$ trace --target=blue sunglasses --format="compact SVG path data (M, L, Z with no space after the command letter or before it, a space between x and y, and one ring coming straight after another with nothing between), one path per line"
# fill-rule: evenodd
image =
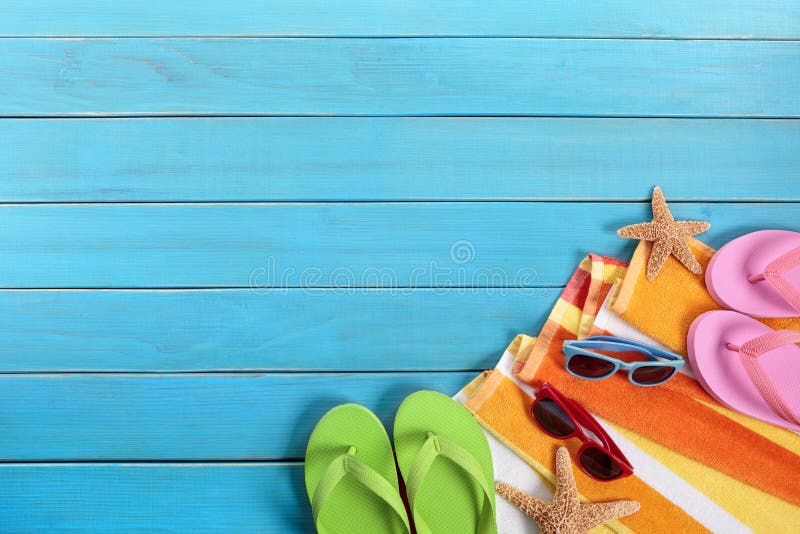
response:
M684 366L685 362L680 355L641 343L632 340L610 336L594 336L579 340L568 340L564 342L562 350L566 357L565 365L568 372L577 377L590 380L600 380L608 377L621 369L627 371L629 382L639 386L652 386L661 384L672 378L676 372ZM647 357L649 361L628 362L596 352L597 350L612 352L626 352L635 351Z

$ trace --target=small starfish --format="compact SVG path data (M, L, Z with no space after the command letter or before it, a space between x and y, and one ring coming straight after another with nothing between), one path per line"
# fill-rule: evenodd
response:
M566 447L559 447L556 456L556 473L557 483L553 501L549 502L534 498L504 483L496 483L496 492L539 523L541 534L582 534L611 520L630 515L639 510L640 504L635 501L617 501L602 503L580 503L572 470L570 456Z
M648 261L646 273L647 279L652 281L659 273L670 255L674 255L689 271L695 274L702 274L702 268L686 242L686 238L707 231L710 227L709 222L699 221L676 221L667 206L661 189L657 185L653 191L652 203L653 220L649 222L629 225L619 229L617 235L624 238L632 238L653 242L653 247Z

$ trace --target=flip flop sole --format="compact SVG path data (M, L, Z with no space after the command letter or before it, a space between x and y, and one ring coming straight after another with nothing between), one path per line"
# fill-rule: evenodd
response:
M727 343L740 346L749 340L772 331L769 327L751 318L733 311L724 310L706 312L695 319L691 326L687 337L688 359L696 377L706 391L724 405L734 410L763 421L799 432L799 427L780 417L773 412L758 391L741 363L739 354L726 348ZM759 357L759 363L789 405L796 410L800 407L800 347L790 345L776 349Z
M727 243L714 254L707 267L705 277L707 289L715 301L722 306L756 317L792 317L800 315L790 304L785 301L768 281L752 283L747 280L748 276L763 273L767 265L790 250L800 246L800 233L782 230L764 230L746 234ZM786 279L792 284L800 286L800 269L795 269L785 274Z
M470 453L477 461L490 488L494 485L492 458L486 437L478 424L468 410L447 396L434 391L419 391L406 398L398 409L394 425L394 439L398 465L406 482L420 450L427 439L429 432L449 439ZM484 496L479 484L447 459L439 457L435 460L428 473L416 498L415 518L421 518L433 534L448 533L468 534L477 532ZM429 534L420 528L420 522L416 521L419 534Z
M316 425L309 439L305 460L305 479L309 500L313 499L314 493L325 471L332 462L354 446L357 459L377 472L399 491L397 473L390 440L380 420L370 411L361 405L346 404L335 407L324 415ZM407 534L406 528L391 507L357 481L349 477L344 477L334 490L320 513L320 532L332 534Z

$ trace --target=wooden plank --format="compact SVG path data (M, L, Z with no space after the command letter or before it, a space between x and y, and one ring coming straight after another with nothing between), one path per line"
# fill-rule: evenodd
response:
M97 371L308 370L364 371L490 369L511 338L519 332L536 333L560 292L560 288L503 289L473 289L445 291L419 289L392 292L370 289L339 291L334 289L294 290L264 294L249 290L153 291L0 291L0 316L5 317L0 330L0 372Z
M92 532L193 532L216 533L314 532L304 484L302 464L280 463L224 463L80 464L60 463L56 464L20 464L0 465L0 531L21 534Z
M460 203L436 202L432 203L242 204L48 204L4 205L0 227L0 282L6 288L142 288L251 287L258 290L288 287L477 287L534 287L563 285L588 251L627 258L636 243L615 237L617 227L651 219L650 203L554 203L544 202ZM697 203L671 205L677 218L710 220L714 226L703 238L716 247L748 231L779 226L799 230L800 203Z
M172 115L237 114L390 115L716 116L800 117L800 93L797 89L800 69L800 41L784 41L485 39L300 39L0 39L0 72L1 116Z
M6 461L63 460L258 460L303 458L307 439L316 421L333 406L354 401L373 410L390 430L395 411L404 397L417 390L430 389L453 395L476 376L475 372L426 372L422 373L290 374L136 374L0 375L0 413L4 427L0 437L0 459Z
M0 120L0 202L144 201L286 201L522 199L645 200L651 195L649 180L658 181L673 200L800 200L800 120L497 118L365 118L274 117L268 118L114 119Z
M0 35L104 36L233 34L238 35L441 35L603 37L691 37L788 38L800 35L800 13L796 2L789 0L738 0L734 2L715 0L703 2L659 0L644 2L625 0L603 4L585 0L569 1L545 0L533 3L514 0L494 2L490 8L476 0L446 0L394 2L389 0L275 1L240 0L232 3L175 0L144 5L134 0L103 2L80 0L66 4L52 0L9 0L4 3L3 17L0 21Z

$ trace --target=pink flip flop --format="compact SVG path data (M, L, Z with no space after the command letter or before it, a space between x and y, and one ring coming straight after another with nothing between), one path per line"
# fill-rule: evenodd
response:
M707 392L724 405L736 411L763 421L795 431L800 431L800 348L795 344L800 342L800 332L789 330L774 330L756 320L733 311L708 311L695 319L690 328L687 339L689 361L696 377Z
M713 299L722 306L756 317L791 317L800 316L800 232L780 230L763 230L744 235L727 243L714 254L708 265L705 278L707 288Z

